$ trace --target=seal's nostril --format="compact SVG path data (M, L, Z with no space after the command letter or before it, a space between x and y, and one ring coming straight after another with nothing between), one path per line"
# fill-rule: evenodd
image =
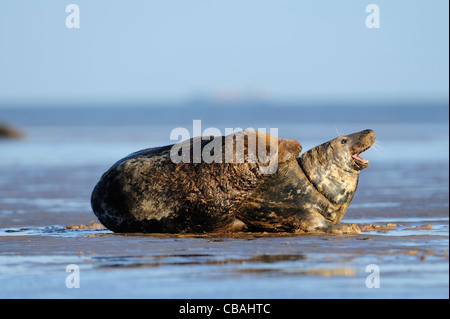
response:
M373 130L369 129L365 129L367 130L361 131L363 132L365 137L369 139L370 143L374 143L376 139L376 136Z

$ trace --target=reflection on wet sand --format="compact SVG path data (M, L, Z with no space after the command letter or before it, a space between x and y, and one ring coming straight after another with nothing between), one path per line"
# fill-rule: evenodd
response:
M101 264L96 268L107 269L144 268L159 267L178 266L182 265L189 266L195 265L200 266L204 265L235 266L226 268L227 273L234 272L240 274L269 275L272 276L322 276L326 277L335 276L356 276L357 272L354 267L340 267L334 268L330 267L326 268L319 267L315 268L309 268L294 262L303 260L307 258L304 254L291 255L289 254L271 255L265 254L254 256L250 258L233 258L217 259L217 256L206 254L182 254L178 255L141 256L139 257L134 256L92 257L92 261ZM152 260L146 262L145 260Z
M289 254L272 255L266 254L258 255L248 258L221 258L213 254L176 254L172 255L137 256L105 256L93 257L94 261L99 263L99 268L129 268L152 267L156 267L176 265L231 265L254 264L273 264L283 262L289 262L302 260L306 258L306 256L302 254L293 255ZM252 268L256 271L257 268ZM262 271L265 269L259 269Z

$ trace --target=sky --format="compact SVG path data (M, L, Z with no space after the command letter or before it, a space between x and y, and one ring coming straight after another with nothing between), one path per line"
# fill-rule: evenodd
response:
M281 101L292 101L304 99L434 99L448 101L449 71L449 2L445 0L366 0L305 0L166 0L0 0L0 105L73 101L96 102L123 101L180 101L204 97L218 99L259 99ZM373 3L380 8L380 28L368 28L366 6ZM68 28L66 6L76 4L80 11L80 28Z

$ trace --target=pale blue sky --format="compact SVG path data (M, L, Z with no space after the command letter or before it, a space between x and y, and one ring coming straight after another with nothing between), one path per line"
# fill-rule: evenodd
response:
M201 96L241 95L261 97L271 100L295 100L308 98L377 99L412 99L419 98L448 99L449 71L448 13L449 2L445 0L390 0L386 1L336 0L323 1L307 0L158 0L0 0L0 104L30 102L78 101L99 102L118 101L180 101ZM366 5L376 3L381 9L381 29L369 29L365 27ZM80 7L81 29L66 29L66 5L74 3Z

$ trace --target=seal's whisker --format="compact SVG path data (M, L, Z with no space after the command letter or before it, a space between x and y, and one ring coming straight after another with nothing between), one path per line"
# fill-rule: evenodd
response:
M382 146L377 142L376 141L373 145L374 147L378 147L380 150L384 150Z
M335 125L335 129L338 136L342 136L341 135L338 130L336 126Z
M380 145L374 144L372 145L374 150L379 154L381 154L380 150L382 151L383 149Z

